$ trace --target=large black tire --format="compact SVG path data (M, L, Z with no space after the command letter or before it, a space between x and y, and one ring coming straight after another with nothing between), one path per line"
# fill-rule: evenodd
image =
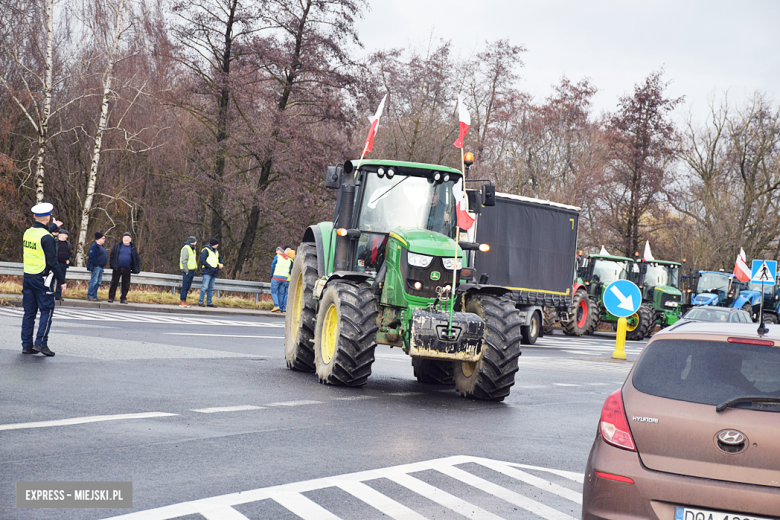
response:
M777 324L778 322L778 317L776 314L768 312L764 312L763 314L764 322L768 324Z
M514 384L515 374L518 370L518 359L520 355L521 331L521 321L513 302L489 295L477 295L467 300L464 311L478 315L485 323L485 335L479 360L475 363L460 362L454 364L454 378L457 391L464 397L495 401L502 401L510 392L510 388Z
M534 345L539 336L541 330L542 320L541 316L538 312L534 312L531 319L531 324L526 326L521 326L521 333L522 343L528 345Z
M751 316L751 320L755 322L756 321L754 318L753 308L750 304L746 302L742 307L742 310L746 312ZM757 312L756 315L757 317Z
M543 327L543 335L552 335L554 332L554 327L557 317L557 312L554 307L544 306Z
M299 371L310 372L315 372L314 353L314 339L316 316L316 303L313 292L315 284L318 278L317 263L317 253L315 244L305 243L298 248L291 273L288 301L285 323L285 359L288 368Z
M583 289L579 289L573 296L570 312L572 319L562 324L564 335L581 336L589 331L593 324L598 321L597 312L597 306L595 302L589 298L588 293Z
M376 343L378 308L377 300L369 284L337 281L327 286L321 299L315 330L314 352L316 372L321 383L326 384L346 386L362 386L366 383L371 371Z
M626 332L626 340L636 341L640 341L644 339L648 333L650 327L655 325L655 315L653 309L645 304L641 304L636 314L637 323L634 329ZM632 320L633 316L627 319Z
M429 384L450 385L454 384L454 366L453 362L421 358L412 358L412 364L415 376L419 382Z

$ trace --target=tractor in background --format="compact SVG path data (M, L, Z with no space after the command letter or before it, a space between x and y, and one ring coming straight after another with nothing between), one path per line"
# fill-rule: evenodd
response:
M637 262L638 272L632 270L630 279L639 287L643 301L653 310L655 319L653 324L650 328L649 333L653 331L656 325L664 328L671 325L679 320L682 314L682 294L680 286L680 273L682 264L676 262L657 260Z
M639 272L639 266L631 259L622 256L600 255L590 255L582 260L578 269L578 276L577 283L587 287L589 299L596 303L596 312L587 325L587 332L595 332L601 323L609 323L614 330L617 325L618 318L607 311L603 302L603 295L610 283L622 279L631 280L635 278ZM627 328L626 339L634 341L642 340L648 335L656 320L655 311L646 303L642 303L636 313L627 318Z
M775 284L771 286L767 285L760 285L752 283L748 283L748 290L758 292L761 296L763 288L763 310L761 307L761 301L753 305L753 311L752 315L756 317L754 321L758 321L758 313L763 311L764 323L780 323L780 275L775 279Z
M761 296L760 286L758 290L748 289L749 285L741 282L732 273L713 271L699 271L696 294L692 300L693 306L715 306L735 308L739 308L749 313L756 320L757 316L753 309L760 304Z

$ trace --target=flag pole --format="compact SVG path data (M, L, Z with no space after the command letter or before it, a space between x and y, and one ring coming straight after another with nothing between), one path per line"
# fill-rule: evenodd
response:
M455 250L453 268L452 288L450 298L450 312L448 330L451 331L455 299L454 295L457 282L457 272L458 250L459 244L460 228L457 224L457 216L456 218L456 227ZM463 194L466 195L465 186L465 164L463 147L461 147L461 154L462 172L463 176L461 180L463 183ZM466 211L468 211L468 200L466 196ZM456 200L454 204L458 204Z

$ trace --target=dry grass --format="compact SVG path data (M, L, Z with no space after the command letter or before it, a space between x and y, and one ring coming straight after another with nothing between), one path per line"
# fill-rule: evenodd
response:
M180 301L178 293L174 295L169 290L146 286L131 285L127 300L132 303L167 304L178 305ZM215 290L213 303L221 307L267 310L272 308L273 304L269 295L260 295L260 301L255 304L254 295L242 295L238 293L221 293L222 297L217 298ZM21 280L17 277L3 276L0 280L0 293L7 294L21 294L22 290ZM70 281L64 297L68 299L87 300L87 283ZM200 288L189 291L188 302L196 306ZM98 298L103 301L108 299L108 287L102 286L98 291Z

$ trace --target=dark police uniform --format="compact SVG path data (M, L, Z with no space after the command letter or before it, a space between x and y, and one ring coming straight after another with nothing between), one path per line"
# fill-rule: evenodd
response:
M24 314L21 335L23 353L28 354L42 353L48 356L54 356L53 352L48 349L47 343L55 304L54 297L54 284L61 285L65 283L57 258L56 241L49 231L47 226L39 222L35 222L31 228L27 229L24 235L24 257L23 302ZM33 344L33 335L36 315L40 309L41 314L37 336ZM54 274L48 286L44 283L50 273Z

